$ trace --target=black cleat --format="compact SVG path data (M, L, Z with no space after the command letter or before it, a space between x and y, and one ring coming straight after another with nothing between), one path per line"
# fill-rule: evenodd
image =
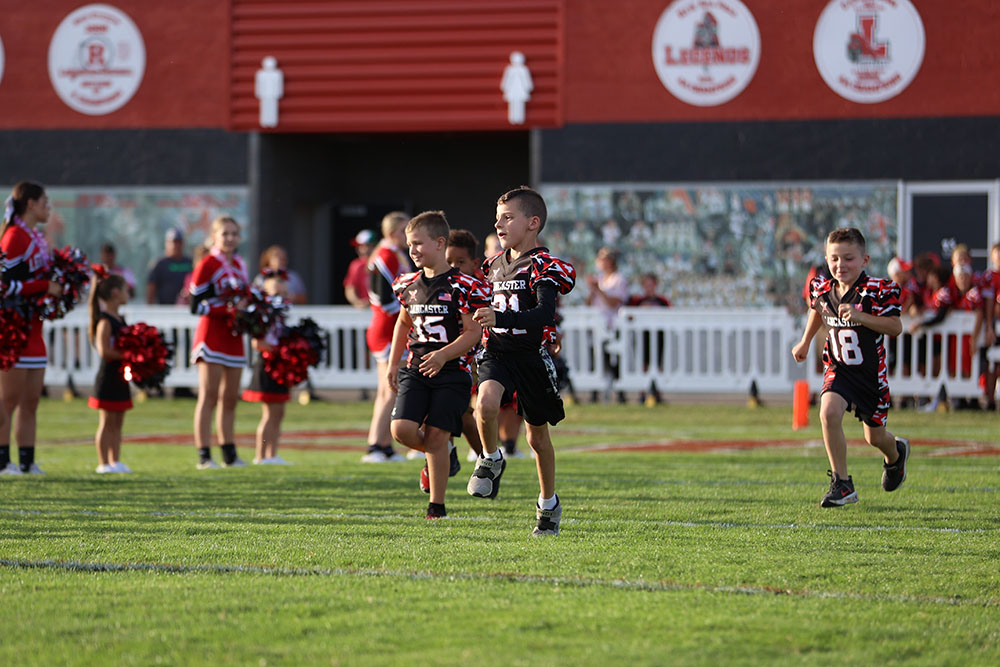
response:
M821 507L837 507L858 502L858 495L854 488L852 477L850 475L845 479L841 479L836 476L829 470L827 475L831 477L830 489L823 498L820 504Z
M892 464L883 464L882 488L888 492L896 490L906 479L906 468L908 459L910 452L910 442L905 438L896 438L895 442L899 458Z

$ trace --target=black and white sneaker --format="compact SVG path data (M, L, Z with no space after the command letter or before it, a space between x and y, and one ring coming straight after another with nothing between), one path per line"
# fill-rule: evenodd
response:
M821 507L837 507L858 502L858 495L854 488L852 477L850 475L845 479L841 479L833 474L831 470L827 473L831 478L830 489L823 498L820 504Z
M536 526L531 535L535 537L541 536L558 535L562 511L561 503L556 495L556 506L549 510L544 510L540 508L536 501Z
M494 460L480 456L477 461L475 469L467 485L467 491L471 496L494 499L497 495L500 481L506 466L506 460L502 458Z
M906 479L906 468L907 462L910 452L910 442L905 438L896 438L895 442L899 458L892 464L883 464L882 488L888 492L896 490Z
M458 457L457 448L452 446L450 450L450 458L449 477L455 477L461 469L461 465Z

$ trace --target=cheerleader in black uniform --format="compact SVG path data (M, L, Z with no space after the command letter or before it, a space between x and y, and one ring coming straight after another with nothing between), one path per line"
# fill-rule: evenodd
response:
M95 439L98 461L97 474L133 472L120 459L122 429L125 412L133 407L129 384L123 377L121 369L121 352L114 347L118 332L126 325L119 313L119 307L127 303L129 296L128 285L122 276L113 273L100 276L94 274L89 297L90 322L88 331L90 340L96 349L101 361L94 385L94 394L88 401L89 407L99 410L99 424Z
M264 369L264 361L260 352L272 350L277 346L284 326L276 323L263 339L251 338L251 345L258 353L254 364L250 387L241 394L244 401L262 403L262 417L256 432L256 451L253 463L267 465L290 465L287 461L277 455L281 426L285 411L285 404L289 399L290 393L288 387L275 381ZM271 274L267 274L263 284L264 291L269 295L287 297L288 284L279 271Z

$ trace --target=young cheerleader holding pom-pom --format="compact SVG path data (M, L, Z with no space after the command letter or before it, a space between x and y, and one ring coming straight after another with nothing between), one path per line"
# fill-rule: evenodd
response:
M121 366L122 353L114 347L119 331L126 325L118 309L129 300L129 288L124 278L116 274L105 274L101 277L95 273L92 283L89 299L90 322L88 331L89 337L101 360L94 387L94 394L88 401L89 407L99 410L99 423L95 441L99 465L96 469L97 474L118 473L132 473L131 469L120 460L122 429L125 412L133 407L129 384L123 377Z
M256 451L253 463L264 465L291 465L288 461L277 455L281 426L285 411L285 404L289 399L289 387L277 382L266 372L264 360L260 352L276 349L284 326L279 321L271 328L263 339L251 338L251 345L258 353L254 366L250 387L241 395L244 401L261 403L262 417L256 432ZM271 296L287 297L289 284L277 274L266 278L263 285L264 292Z

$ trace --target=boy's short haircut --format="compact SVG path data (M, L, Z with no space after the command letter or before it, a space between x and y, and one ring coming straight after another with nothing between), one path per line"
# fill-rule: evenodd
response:
M851 243L860 247L862 251L866 251L866 242L864 236L857 228L849 227L842 227L834 230L829 234L826 240L826 245L837 243Z
M538 232L540 233L544 227L547 219L547 208L544 199L538 192L527 186L521 186L503 194L497 201L497 205L504 204L509 204L516 200L521 211L525 215L529 218L534 217L538 217L540 221Z
M422 228L432 239L443 238L447 241L450 235L450 228L443 211L438 210L434 211L426 211L416 216L407 223L405 232L409 233Z
M928 271L932 270L940 264L928 253L923 253L914 259L914 267L922 271Z
M383 218L381 224L381 230L384 237L388 238L401 226L409 220L409 216L402 212L396 211L386 214Z
M478 240L471 231L463 229L452 229L450 232L448 245L455 248L463 248L468 250L470 257L476 258L478 246Z

